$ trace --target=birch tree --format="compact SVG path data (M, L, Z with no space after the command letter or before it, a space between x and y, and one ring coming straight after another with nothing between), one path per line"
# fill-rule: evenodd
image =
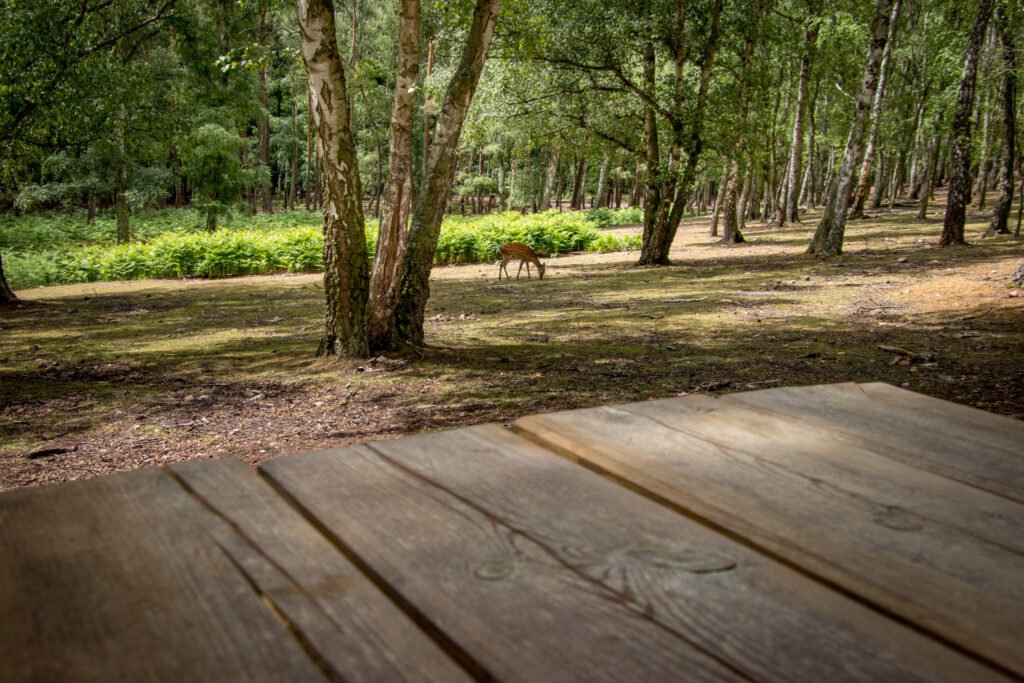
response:
M882 56L887 43L894 0L876 0L871 30L872 38L853 121L838 176L829 193L823 214L807 252L821 256L834 256L842 253L847 215L852 191L854 168L862 151L864 134L878 81Z
M946 211L939 245L946 246L965 243L964 232L966 205L971 182L969 171L971 152L971 123L976 77L980 53L985 34L996 0L980 0L966 51L952 126L951 170Z

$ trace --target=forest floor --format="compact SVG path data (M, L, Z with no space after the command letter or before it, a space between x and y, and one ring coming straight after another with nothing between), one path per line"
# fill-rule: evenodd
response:
M415 432L487 422L507 423L521 415L700 392L714 393L846 381L880 381L1024 420L1024 293L1007 285L1024 256L1024 237L979 238L989 214L968 214L968 247L936 248L942 218L917 221L914 206L849 223L844 257L823 261L803 254L817 215L812 213L796 230L750 225L746 244L723 248L708 237L709 218L686 219L675 242L670 268L638 268L636 253L571 255L549 260L545 280L498 281L496 264L436 268L427 315L427 347L419 354L368 360L325 360L312 357L323 329L321 275L288 275L209 280L98 283L20 291L21 302L0 312L0 489L84 478L176 460L232 456L249 462Z

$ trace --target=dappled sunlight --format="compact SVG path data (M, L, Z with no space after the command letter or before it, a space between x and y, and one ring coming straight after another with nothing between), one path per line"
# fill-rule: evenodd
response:
M1008 415L1023 417L1024 298L1012 298L1006 284L1024 255L1022 239L1002 237L944 250L917 241L930 232L902 214L855 227L846 255L825 261L803 254L810 228L773 229L752 224L748 244L723 248L707 236L709 217L686 219L672 252L673 266L636 268L637 253L578 254L546 259L547 277L497 282L496 264L436 267L426 314L426 347L387 358L326 360L313 357L324 327L322 274L285 275L206 280L95 283L22 291L24 302L5 313L0 384L5 406L0 423L7 437L0 451L0 481L5 486L93 475L142 464L188 458L233 455L254 463L270 457L419 431L486 422L507 423L525 414L702 392L722 392L847 381L881 381ZM69 454L36 460L18 455L51 440L71 443Z

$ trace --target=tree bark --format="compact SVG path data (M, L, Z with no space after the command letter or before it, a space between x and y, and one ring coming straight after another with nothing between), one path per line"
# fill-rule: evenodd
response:
M324 285L326 305L326 329L317 356L341 355L363 357L369 352L366 315L369 270L356 151L352 139L345 79L337 43L333 0L297 0L302 54L306 67L312 107L311 122L315 130L317 155L321 162L321 188L324 217Z
M437 116L427 164L427 172L416 197L402 272L399 298L394 317L393 345L422 345L424 336L424 315L429 293L429 280L442 222L455 173L459 139L463 122L476 90L493 34L501 0L477 0L471 25L460 61L446 92L441 110Z
M645 104L643 113L644 131L646 145L644 162L647 169L645 180L642 247L639 265L655 265L658 246L653 243L657 237L663 237L663 225L658 225L663 199L664 181L658 170L660 159L660 148L655 111L651 105ZM644 45L643 64L643 82L649 93L654 91L655 86L656 64L653 43L649 41Z
M424 86L423 123L423 133L421 163L421 179L425 180L427 173L427 166L429 153L430 137L430 100L426 93L426 89ZM431 77L433 70L433 65L434 43L430 40L428 47L427 69L426 74L427 78Z
M817 39L817 25L809 25L805 28L797 99L790 153L787 201L786 202L784 223L789 224L799 222L799 215L798 211L800 190L799 185L801 178L803 131L806 104L814 45Z
M882 59L878 83L875 93L871 114L870 131L860 170L858 183L853 196L853 201L849 217L854 220L863 217L864 205L871 180L875 152L882 111L882 103L884 96L888 69L888 65L893 39L902 0L895 0L892 11L892 19L890 23L888 36Z
M570 210L579 210L583 208L585 200L585 182L587 163L586 156L581 153L574 176L572 194L570 204Z
M987 183L990 170L989 148L990 146L990 126L991 112L989 104L989 94L986 93L985 103L983 107L984 113L982 138L981 153L981 158L979 164L979 174L977 192L977 206L978 210L983 210L985 206L988 187Z
M1008 223L1014 186L1014 165L1017 159L1016 138L1017 132L1015 110L1016 98L1017 67L1013 34L1005 5L1000 5L996 12L996 16L1004 65L1001 93L1003 100L1003 124L1004 133L1000 163L1000 195L993 209L993 214L986 235L1010 233Z
M681 153L686 156L686 163L679 178L672 188L662 180L657 197L658 205L648 231L648 210L645 204L645 230L638 265L670 265L669 253L691 193L699 160L703 147L703 128L709 82L720 32L720 22L723 0L714 0L708 36L702 60L699 87L692 117L683 116L680 110L683 96L683 63L686 51L679 49L675 56L676 70L672 125L674 140L674 163L679 163ZM648 75L648 67L654 69L653 53L644 57L645 85L650 93L655 91L653 71ZM682 0L677 3L677 28L681 33L684 14ZM654 113L647 107L645 113L645 130L649 129L647 119L648 112L656 134L656 123L653 119ZM670 193L672 196L671 211L667 212ZM689 118L689 127L683 122ZM648 141L653 138L648 131ZM651 173L650 160L647 167ZM652 150L648 146L648 157Z
M311 171L315 166L316 162L314 156L314 144L312 116L312 101L309 88L307 83L307 134L305 175L304 190L305 194L304 198L305 210L310 212L311 208L311 203L314 193L314 188L311 182Z
M859 159L868 117L878 82L882 56L887 43L894 0L877 0L872 25L872 42L869 50L859 98L837 181L829 193L823 215L807 252L821 256L834 256L842 253L846 221L852 190L854 167Z
M408 221L413 195L413 171L412 132L415 100L414 89L419 75L418 46L420 27L420 0L401 0L398 39L398 62L391 114L387 180L384 192L376 250L370 282L369 301L369 341L371 350L387 348L391 345L393 314L397 302L400 271L405 252Z
M266 84L266 66L262 66L259 72L259 101L261 109L258 122L258 154L260 163L269 171L270 167L270 133L269 110L269 97ZM272 213L273 209L271 195L270 179L268 178L262 185L261 189L262 209L265 213ZM260 16L257 28L257 40L263 40L266 24L266 17L267 9L263 8L260 12Z
M718 229L722 206L723 192L726 178L723 178L719 183L715 197L709 236L716 237L719 233Z
M298 158L297 133L297 106L293 98L292 105L291 121L292 141L292 147L290 151L290 171L289 204L292 210L294 210L297 196L297 180Z
M723 184L722 210L724 215L721 244L741 243L745 241L740 228L741 218L738 214L737 206L740 182L740 158L743 154L746 135L746 127L749 110L749 98L751 75L751 69L757 36L757 23L749 27L746 43L741 73L740 118L737 126L739 132L734 144L727 177ZM763 7L762 3L758 1L755 22L759 22ZM746 173L749 179L750 170Z
M941 125L942 115L941 110L937 116L935 128L935 136L933 142L929 145L924 162L924 167L921 177L921 184L919 194L920 207L917 216L918 219L923 220L927 218L927 211L928 205L933 193L933 186L935 174L935 167L939 154L939 143L938 131Z
M971 182L970 175L971 114L973 106L976 76L980 52L988 23L997 0L980 0L971 34L968 43L952 127L951 169L946 210L939 246L965 244L964 233L966 205Z
M610 156L608 152L604 152L602 163L600 168L597 187L594 196L594 202L593 206L599 208L606 206L605 196L605 192L608 182L608 171L610 160Z
M0 304L12 303L18 299L9 285L5 273L2 254L0 254Z
M558 168L559 158L559 150L555 149L549 159L546 171L544 186L539 211L546 211L551 209L552 196Z

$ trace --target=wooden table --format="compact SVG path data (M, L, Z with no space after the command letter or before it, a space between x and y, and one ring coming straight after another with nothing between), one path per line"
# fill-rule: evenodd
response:
M880 384L843 384L671 399L526 417L508 429L487 425L270 460L256 473L234 460L190 462L57 486L0 493L0 680L197 681L274 680L458 681L863 680L973 681L1024 678L1024 423Z

